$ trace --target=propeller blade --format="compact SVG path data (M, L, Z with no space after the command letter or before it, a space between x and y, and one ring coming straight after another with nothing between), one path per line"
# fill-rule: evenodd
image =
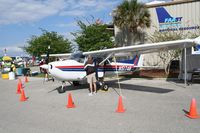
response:
M42 65L41 64L40 68L48 70L48 65L46 64Z

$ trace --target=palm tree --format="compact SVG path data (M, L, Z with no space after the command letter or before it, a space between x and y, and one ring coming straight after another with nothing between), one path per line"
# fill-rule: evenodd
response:
M143 43L144 41L144 34L143 29L150 27L150 14L148 10L143 3L138 3L137 0L125 0L123 3L118 6L116 10L113 11L113 21L116 26L121 30L116 36L116 41L119 40L118 36L121 36L122 42L120 43L127 43L124 45L129 45L138 41Z

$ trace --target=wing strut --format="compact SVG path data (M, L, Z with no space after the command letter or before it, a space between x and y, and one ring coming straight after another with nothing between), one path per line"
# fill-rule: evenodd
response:
M118 82L118 86L120 91L120 96L122 96L121 86L119 80L119 76L117 66L116 59L114 55L114 60L115 64L116 72Z
M101 65L102 64L107 60L114 54L112 53L110 54L101 62L98 64Z

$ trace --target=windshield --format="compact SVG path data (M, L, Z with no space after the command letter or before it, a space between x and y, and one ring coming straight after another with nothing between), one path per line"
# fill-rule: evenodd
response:
M82 53L83 52L77 52L79 53L75 53L71 54L70 59L75 60L80 63L84 63L85 57Z

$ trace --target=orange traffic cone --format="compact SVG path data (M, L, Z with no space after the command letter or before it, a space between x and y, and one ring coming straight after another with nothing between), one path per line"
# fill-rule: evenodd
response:
M73 103L72 97L70 92L68 95L68 104L65 106L68 108L75 108L74 101Z
M22 87L21 92L20 101L22 102L27 100L26 95L25 97L24 89Z
M27 76L25 76L25 82L29 82Z
M200 117L197 112L196 105L196 101L194 97L191 102L190 108L190 112L187 114L185 115L188 117L193 119L198 118L200 118Z
M117 108L116 112L121 113L125 112L125 110L123 106L122 100L122 96L119 96L118 104L118 108Z
M16 94L17 92L17 94L21 94L21 90L22 86L21 79L19 79L18 81L17 88Z

